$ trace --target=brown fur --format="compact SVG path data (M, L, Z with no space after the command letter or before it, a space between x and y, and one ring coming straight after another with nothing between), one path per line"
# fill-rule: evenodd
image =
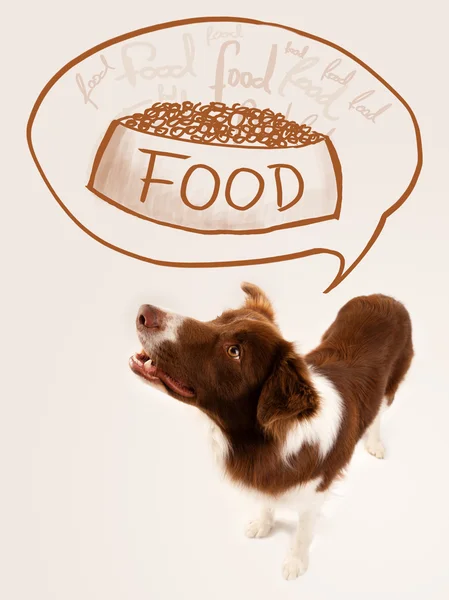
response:
M304 357L295 352L293 345L283 338L274 321L274 309L261 289L251 284L242 284L247 297L243 308L225 312L215 320L205 323L190 319L185 320L179 331L176 342L164 341L151 356L160 369L195 389L195 398L187 399L167 389L174 398L194 405L205 413L218 425L229 442L230 450L225 462L226 472L232 480L244 486L275 496L317 477L322 477L319 490L324 490L341 474L351 458L356 444L376 416L384 397L391 403L398 388L410 365L413 355L410 318L404 306L392 298L381 295L358 297L347 303L339 312L336 319L326 332L317 348ZM322 460L316 446L307 444L286 464L280 455L280 449L290 428L300 420L310 418L319 407L320 400L311 380L310 368L329 379L341 395L343 403L343 418L334 446ZM234 343L241 347L241 359L236 360L228 356L227 349ZM141 340L153 333L137 323Z

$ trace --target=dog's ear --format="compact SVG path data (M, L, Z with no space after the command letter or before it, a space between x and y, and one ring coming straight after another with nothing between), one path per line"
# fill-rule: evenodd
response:
M241 284L242 291L246 294L245 307L246 308L257 311L265 315L269 319L273 321L274 319L274 311L271 302L262 290L257 285L245 282Z
M317 408L318 396L310 380L305 362L300 356L291 351L278 362L270 376L263 386L259 399L257 411L257 418L260 425L265 429L270 430L273 426L302 414L312 414Z

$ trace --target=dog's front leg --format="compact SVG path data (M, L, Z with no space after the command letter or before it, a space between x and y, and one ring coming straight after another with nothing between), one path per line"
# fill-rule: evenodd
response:
M261 510L259 518L255 520L250 522L247 526L245 532L248 538L260 538L268 536L272 529L274 525L275 520L274 509L267 505L265 505Z
M299 520L290 551L284 562L283 569L283 575L286 580L292 580L305 573L308 567L309 559L309 550L313 537L316 520L319 515L322 504L324 500L324 493L316 493L312 501L305 506L299 513Z

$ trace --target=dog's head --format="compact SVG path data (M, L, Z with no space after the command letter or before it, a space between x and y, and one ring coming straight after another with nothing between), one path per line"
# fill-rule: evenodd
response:
M228 310L212 321L204 322L170 313L150 305L143 305L139 310L136 322L138 336L143 350L130 359L131 369L141 377L176 399L198 407L210 417L225 431L269 431L276 423L281 424L301 414L309 414L316 409L316 394L311 384L306 365L290 343L284 340L275 322L272 305L262 290L254 285L245 283L241 286L246 295L243 306L235 310Z

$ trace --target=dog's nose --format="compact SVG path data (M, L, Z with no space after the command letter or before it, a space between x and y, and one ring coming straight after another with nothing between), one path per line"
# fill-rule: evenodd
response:
M163 313L158 309L150 305L142 305L139 310L137 320L138 324L147 328L158 328L161 326Z

